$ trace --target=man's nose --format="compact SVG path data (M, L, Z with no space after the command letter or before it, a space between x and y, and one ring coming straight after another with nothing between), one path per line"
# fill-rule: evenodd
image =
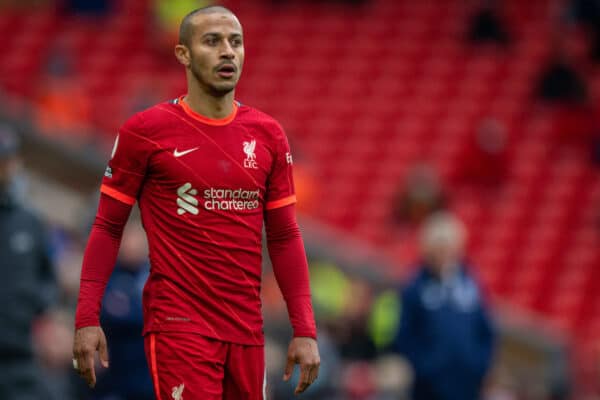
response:
M220 57L223 58L228 59L232 59L235 57L235 53L231 45L228 41L225 41L223 45L221 47L221 52Z

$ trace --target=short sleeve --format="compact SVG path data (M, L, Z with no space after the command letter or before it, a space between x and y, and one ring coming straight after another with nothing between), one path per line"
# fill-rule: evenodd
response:
M277 133L275 137L276 142L275 146L276 152L274 160L267 184L266 203L265 208L268 210L286 206L296 202L296 198L293 179L293 164L291 152L287 138L281 127L277 125Z
M122 202L131 205L135 203L146 175L148 162L154 147L150 141L146 138L143 132L143 121L139 114L131 118L120 128L112 151L111 158L106 169L102 182L101 188L101 192Z

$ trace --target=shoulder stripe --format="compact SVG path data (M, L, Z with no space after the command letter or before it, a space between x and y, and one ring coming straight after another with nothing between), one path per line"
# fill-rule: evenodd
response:
M296 203L297 201L296 195L292 195L278 200L272 201L267 203L265 208L268 210L274 209L286 206L292 204Z
M104 184L100 186L100 191L105 194L128 205L134 205L136 201L136 199L121 192Z

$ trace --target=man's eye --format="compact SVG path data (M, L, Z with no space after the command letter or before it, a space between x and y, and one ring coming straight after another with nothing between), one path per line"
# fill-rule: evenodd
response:
M218 42L219 41L215 38L207 38L205 41L206 44L210 46L213 46L217 44Z
M234 39L231 41L231 45L237 47L241 46L242 44L242 40L240 39Z

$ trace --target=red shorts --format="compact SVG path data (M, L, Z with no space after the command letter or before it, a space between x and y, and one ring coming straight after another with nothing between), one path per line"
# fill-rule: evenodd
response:
M247 346L218 341L196 334L167 332L169 333L151 333L146 335L144 341L147 360L152 376L157 400L264 400L266 385L264 354L264 346Z

